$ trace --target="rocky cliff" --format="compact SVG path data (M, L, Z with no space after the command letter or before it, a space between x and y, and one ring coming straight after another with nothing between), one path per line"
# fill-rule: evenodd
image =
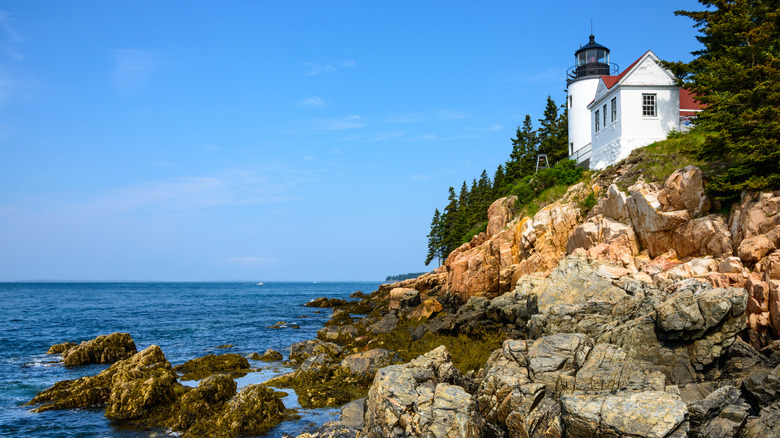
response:
M623 192L611 181L599 181L588 185L581 183L570 188L563 198L548 205L531 217L513 216L516 199L512 197L498 199L490 206L487 230L452 252L441 267L432 273L393 286L411 287L423 292L437 286L455 293L462 304L473 296L495 297L512 290L522 276L530 274L546 276L567 255L576 253L604 263L602 270L614 279L626 278L663 286L682 279L696 278L718 287L745 287L749 295L746 317L750 327L749 340L755 348L763 348L780 335L780 193L745 193L740 201L725 212L712 213L700 169L690 166L673 172L663 184L638 181ZM599 195L597 205L589 211L584 211L582 201L590 192Z

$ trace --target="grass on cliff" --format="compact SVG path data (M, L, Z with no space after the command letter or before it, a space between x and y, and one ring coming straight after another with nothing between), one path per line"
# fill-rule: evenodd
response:
M705 178L717 169L714 163L708 163L697 158L696 153L705 140L705 133L693 131L684 134L676 132L670 133L669 138L632 151L625 160L602 171L600 177L609 180L615 179L619 188L624 191L637 182L641 176L648 183L656 182L662 183L676 170L689 165L695 165L701 168ZM624 173L619 175L619 171Z

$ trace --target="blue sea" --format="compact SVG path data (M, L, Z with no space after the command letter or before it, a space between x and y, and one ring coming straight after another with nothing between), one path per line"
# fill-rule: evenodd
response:
M116 332L130 332L139 351L153 344L159 345L173 366L203 355L231 352L246 355L272 348L282 352L286 360L291 343L316 338L316 331L330 318L331 310L303 307L305 303L319 296L348 299L349 295L358 290L369 293L377 289L379 282L313 283L197 283L0 283L0 436L43 437L157 437L169 436L165 431L140 431L116 427L107 420L100 409L81 409L35 413L22 404L58 381L96 374L107 367L98 365L70 368L63 367L56 356L45 354L51 345L67 341L78 343L105 334ZM338 409L301 410L302 420L286 422L269 432L265 437L280 437L284 434L296 435L337 417ZM250 361L251 366L268 368L237 380L239 387L252 383L258 383L290 370L281 364ZM294 391L284 401L287 407L297 407ZM288 323L288 328L272 329L267 327L281 321ZM216 349L224 344L233 344L232 348ZM181 382L192 385L198 382Z

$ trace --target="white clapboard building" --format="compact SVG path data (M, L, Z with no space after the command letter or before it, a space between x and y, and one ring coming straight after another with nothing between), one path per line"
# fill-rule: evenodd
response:
M589 43L575 51L576 64L567 73L567 99L569 123L568 127L570 158L593 169L602 169L627 157L632 150L666 138L671 130L684 131L690 126L691 120L701 108L686 90L678 88L672 73L660 65L659 59L651 50L645 53L620 74L616 65L609 61L609 49L595 42L592 34Z

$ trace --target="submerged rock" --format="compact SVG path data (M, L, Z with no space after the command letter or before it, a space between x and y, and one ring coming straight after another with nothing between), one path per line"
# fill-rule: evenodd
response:
M126 359L137 353L137 348L131 336L127 333L113 333L109 335L102 335L71 348L63 349L62 354L64 365L69 367L92 364L112 364L120 360Z

